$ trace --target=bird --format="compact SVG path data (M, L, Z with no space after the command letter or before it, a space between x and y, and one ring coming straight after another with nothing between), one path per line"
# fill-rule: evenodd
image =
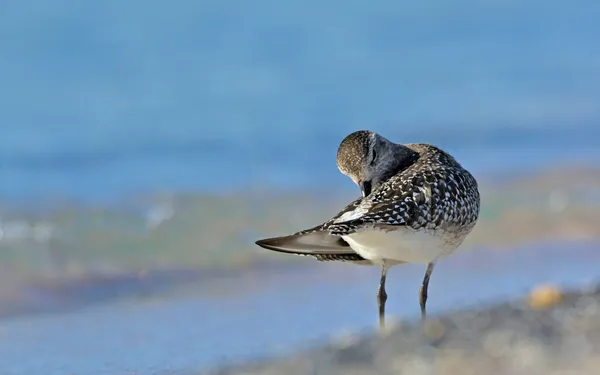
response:
M381 275L376 294L380 329L385 327L385 304L387 300L385 285L388 270L395 265L414 263L426 265L425 272L419 291L419 302L422 320L426 320L426 306L430 279L436 263L453 253L462 243L476 225L480 209L480 194L477 181L452 155L431 143L396 143L373 131L367 130L358 130L346 136L338 147L336 161L339 171L350 178L360 188L361 196L354 200L330 219L314 227L288 235L258 240L254 243L264 249L297 255L311 256L320 261L342 261L362 265L377 266L381 268Z

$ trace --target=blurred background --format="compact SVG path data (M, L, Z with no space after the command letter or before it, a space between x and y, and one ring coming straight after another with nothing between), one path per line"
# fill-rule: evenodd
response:
M483 199L480 222L459 254L439 264L430 284L429 308L432 313L518 296L539 282L581 286L598 278L600 205L600 3L590 0L566 1L382 1L367 3L339 1L138 1L27 0L0 2L0 368L3 374L190 374L227 363L289 352L345 330L373 329L377 323L375 298L379 269L343 264L331 264L269 252L254 245L255 240L302 230L327 219L360 193L357 187L335 167L335 153L341 139L354 130L371 129L398 143L430 142L450 152L478 178ZM388 312L401 319L416 319L419 313L417 294L424 270L423 265L407 265L390 271Z

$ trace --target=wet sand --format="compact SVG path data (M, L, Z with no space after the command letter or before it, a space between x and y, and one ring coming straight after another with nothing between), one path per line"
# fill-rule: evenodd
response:
M266 357L284 358L320 345L341 332L357 332L372 333L376 326L375 292L378 280L378 269L344 264L328 264L305 259L306 266L268 267L253 275L224 277L212 283L204 281L178 291L146 295L142 298L116 298L55 312L11 316L0 320L0 367L5 373L13 375L40 375L69 373L102 375L126 374L187 375ZM553 242L517 248L512 251L496 251L484 249L460 254L441 263L434 274L430 286L429 312L434 316L458 309L475 309L523 294L536 285L552 281L564 287L579 287L597 280L600 255L597 242ZM388 313L391 319L398 319L404 324L410 324L418 318L417 290L425 269L417 264L394 268L388 276ZM107 284L104 295L118 294L121 287L117 284Z
M215 268L206 269L188 268L144 270L137 272L110 274L89 274L73 277L38 279L14 283L4 282L0 288L0 319L40 314L59 314L91 306L114 303L120 300L142 300L146 298L171 298L175 295L191 290L195 293L201 292L205 296L225 296L231 292L244 293L261 286L261 275L271 269L277 269L278 273L289 272L297 272L307 265L261 261L253 263L252 267L219 269Z
M428 319L424 324L416 323L394 326L377 334L341 338L327 345L299 354L270 362L258 363L211 372L218 375L323 374L365 375L369 374L452 375L456 374L473 375L493 374L506 375L512 374L543 375L592 375L600 373L600 285L594 288L564 292L549 285L545 290L541 288L525 298L482 308L457 311Z

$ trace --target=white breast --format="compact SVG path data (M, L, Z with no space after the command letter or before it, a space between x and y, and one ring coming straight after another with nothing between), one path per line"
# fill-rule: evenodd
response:
M353 250L364 258L372 261L375 263L380 263L384 260L392 260L411 263L428 263L450 254L456 247L447 241L447 232L442 230L430 231L418 231L411 228L402 227L389 231L377 229L371 229L351 234L343 237Z

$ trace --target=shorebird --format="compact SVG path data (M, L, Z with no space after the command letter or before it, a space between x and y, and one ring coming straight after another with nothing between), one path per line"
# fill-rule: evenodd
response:
M377 296L380 328L385 326L385 305L387 298L385 286L387 272L391 266L406 263L418 263L427 265L419 293L419 301L422 319L426 318L426 306L429 281L436 262L454 252L473 229L479 216L480 196L476 179L448 153L433 145L424 143L404 144L395 143L372 131L360 130L345 137L337 150L337 168L361 188L362 196L352 202L332 218L317 226L289 235L259 240L255 243L262 248L298 255L312 256L321 261L341 261L381 267L381 275Z

